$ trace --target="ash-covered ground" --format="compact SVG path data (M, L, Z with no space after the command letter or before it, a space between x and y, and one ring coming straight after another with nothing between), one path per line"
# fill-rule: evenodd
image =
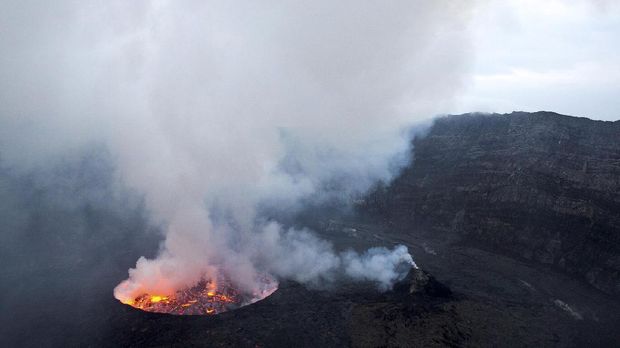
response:
M113 298L112 291L140 255L154 256L162 237L156 228L150 227L144 205L137 194L113 194L114 170L104 151L96 148L77 163L61 163L54 169L21 176L6 168L0 170L1 253L0 346L236 346L259 347L297 346L304 347L417 347L448 346L619 347L620 302L614 294L614 257L617 257L617 185L617 143L611 131L592 121L555 115L497 116L453 117L418 142L415 162L390 186L358 206L355 212L321 208L306 209L287 224L309 227L341 249L405 244L424 273L413 274L391 292L379 293L373 283L336 283L327 288L314 289L286 280L272 296L255 304L215 316L176 316L144 312L122 304ZM447 143L465 152L444 157L450 159L430 182L424 174ZM525 140L511 154L487 139L499 139L502 131ZM544 129L539 134L518 135L514 133L523 119ZM573 146L552 148L556 138L537 146L535 141L548 138L547 128ZM573 240L584 240L582 249L574 248ZM572 210L565 207L570 201L582 204ZM528 153L528 146L535 146L541 151ZM492 202L493 192L505 192ZM596 156L603 156L603 162L595 162ZM527 200L545 195L545 200ZM559 221L570 221L569 229ZM475 131L485 128L484 137ZM526 208L538 203L538 210ZM600 268L595 277L587 275ZM582 260L578 268L570 264ZM454 173L445 168L459 168ZM558 172L557 180L549 177Z

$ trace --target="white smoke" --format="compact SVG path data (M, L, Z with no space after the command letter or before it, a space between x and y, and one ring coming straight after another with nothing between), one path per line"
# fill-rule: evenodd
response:
M418 268L405 246L399 245L391 251L386 248L380 247L371 248L361 256L352 250L344 253L343 258L345 265L346 274L355 279L364 279L378 282L381 289L389 289L397 281L402 279L406 274L410 267Z
M342 271L353 277L374 280L387 286L397 278L395 268L400 261L411 262L403 248L393 250L373 249L364 255L335 253L330 245L307 231L284 230L275 222L260 222L256 209L262 201L290 208L334 178L344 178L350 190L362 191L378 179L387 180L393 173L388 167L389 158L408 147L402 127L446 110L461 85L469 47L467 23L472 4L468 2L407 0L386 2L330 1L220 1L158 1L56 2L52 8L28 1L1 4L0 61L0 144L4 161L15 166L41 165L45 158L67 153L94 141L105 142L117 159L122 181L145 194L146 202L156 222L166 223L166 239L156 260L140 259L121 288L130 292L171 289L194 282L202 275L225 271L239 285L251 290L262 271L307 282L322 282Z
M267 268L279 276L305 283L320 284L345 275L357 280L367 280L377 282L382 290L389 289L398 280L402 279L410 267L417 267L406 247L401 244L392 250L382 247L371 248L361 255L354 251L350 250L337 254L333 249L331 244L318 238L308 230L292 230L285 231L277 223L273 222L265 226L258 239L260 251L256 256L257 264L267 265Z

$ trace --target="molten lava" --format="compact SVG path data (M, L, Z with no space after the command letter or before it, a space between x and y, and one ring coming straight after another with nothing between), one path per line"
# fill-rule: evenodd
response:
M278 283L270 277L264 277L261 289L255 293L249 294L242 294L230 285L230 282L225 282L219 281L217 285L213 282L208 280L200 280L196 285L177 291L173 294L150 294L144 293L132 299L121 299L122 304L123 303L145 311L181 315L213 315L237 308L260 300L268 296L277 289Z

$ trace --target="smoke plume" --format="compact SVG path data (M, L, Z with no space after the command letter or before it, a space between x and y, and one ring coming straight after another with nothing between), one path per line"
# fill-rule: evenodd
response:
M399 264L414 264L405 247L371 249L360 255L354 252L337 253L330 244L307 230L288 229L257 211L262 203L293 211L303 198L322 193L331 181L347 192L362 192L377 180L388 180L394 173L388 161L408 148L405 126L446 110L461 84L467 64L468 36L467 24L472 3L447 1L346 1L267 1L257 2L219 1L160 1L56 2L52 8L28 1L2 3L0 41L0 147L4 163L19 169L43 166L51 158L69 156L90 143L104 143L119 167L120 181L143 194L154 223L163 224L166 238L156 259L140 258L116 293L129 296L141 291L165 292L223 272L242 289L253 291L263 273L318 284L342 276L371 280L388 289L401 275Z

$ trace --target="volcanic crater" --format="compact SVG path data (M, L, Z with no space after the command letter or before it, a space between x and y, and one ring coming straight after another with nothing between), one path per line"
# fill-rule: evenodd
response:
M265 275L261 277L260 288L251 293L244 292L237 290L233 284L226 277L220 277L219 282L202 278L194 285L178 290L172 294L155 294L143 293L133 298L117 298L122 303L144 311L180 315L214 315L239 308L262 300L277 290L278 282L272 277Z

